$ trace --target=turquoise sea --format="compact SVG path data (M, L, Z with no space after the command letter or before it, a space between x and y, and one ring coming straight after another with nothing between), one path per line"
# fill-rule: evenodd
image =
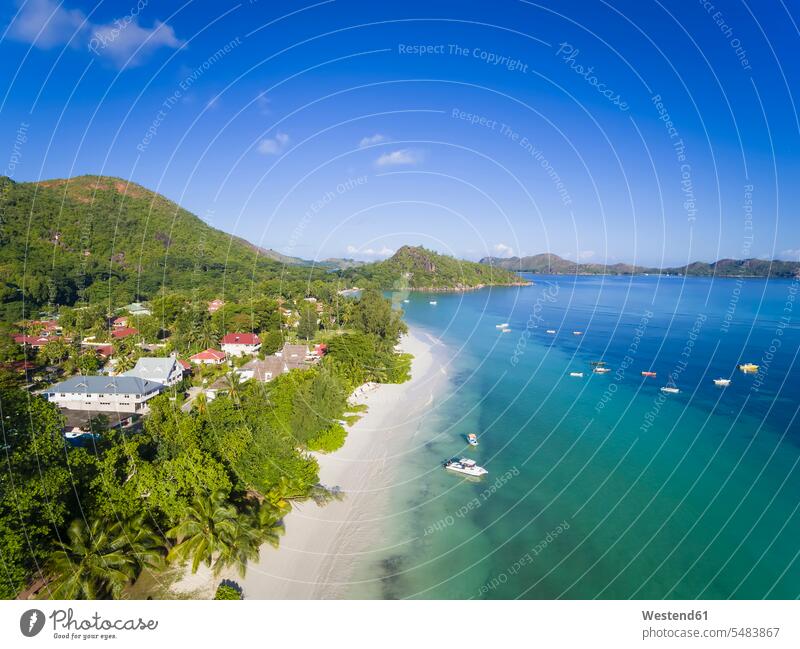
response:
M435 401L401 462L384 542L360 560L349 593L352 597L411 598L794 598L800 596L800 377L797 356L800 345L800 283L790 280L534 276L532 287L489 289L462 294L394 295L411 327L441 339L446 346L437 352L446 364L450 385ZM441 469L442 459L460 455L473 457L491 473L480 481L465 480ZM746 375L736 369L744 361L761 365L759 374ZM592 375L590 361L606 361L612 372ZM468 448L464 436L471 431L480 435L480 447ZM671 375L681 394L661 394ZM733 379L723 390L712 383L718 377ZM507 322L512 331L504 334L494 325ZM641 370L657 371L657 378L642 378Z

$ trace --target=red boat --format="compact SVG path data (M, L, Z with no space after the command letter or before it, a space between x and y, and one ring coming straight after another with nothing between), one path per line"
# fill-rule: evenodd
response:
M644 377L656 377L656 372L650 371L642 371L641 374Z

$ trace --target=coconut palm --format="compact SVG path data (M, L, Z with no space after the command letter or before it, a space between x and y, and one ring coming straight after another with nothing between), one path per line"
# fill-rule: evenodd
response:
M203 392L201 392L194 398L193 406L197 413L201 416L203 416L207 413L208 401L207 395Z
M134 521L109 523L96 518L89 526L83 519L74 520L67 532L68 542L60 542L48 561L46 571L52 578L43 596L58 599L96 599L119 598L124 588L133 582L139 574L143 566L157 566L160 558L158 538L140 518Z
M168 552L167 559L184 562L191 559L192 565L192 573L196 572L201 563L211 566L217 575L225 565L237 536L236 518L237 514L235 508L227 503L225 490L218 490L212 493L200 496L189 506L183 519L178 525L167 531L166 536L177 540L177 544Z
M225 380L226 387L231 398L234 403L239 404L242 385L241 376L236 372L231 372L226 375Z

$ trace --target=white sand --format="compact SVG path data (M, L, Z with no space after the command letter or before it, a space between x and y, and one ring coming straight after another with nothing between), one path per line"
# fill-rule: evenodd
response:
M367 404L369 411L350 428L344 447L331 455L318 455L321 483L329 487L339 486L345 493L345 499L319 508L313 502L298 504L286 519L286 531L277 550L267 546L262 548L260 561L249 565L245 579L232 574L227 576L241 584L247 599L289 599L332 598L343 595L353 567L360 555L379 544L388 497L394 475L391 464L393 457L402 462L402 456L438 390L447 382L440 356L434 348L437 341L428 335L413 331L400 342L400 349L414 355L411 381L397 385L378 385L355 397L354 401Z

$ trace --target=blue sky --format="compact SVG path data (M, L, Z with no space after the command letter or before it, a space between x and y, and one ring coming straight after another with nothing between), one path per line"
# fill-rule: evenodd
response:
M383 258L406 242L467 258L552 252L575 260L669 264L726 257L800 258L797 87L800 8L796 2L517 2L205 2L166 3L145 0L95 4L73 0L7 1L0 15L3 96L0 105L1 173L20 181L98 173L128 178L168 196L215 226L267 247L306 258Z

